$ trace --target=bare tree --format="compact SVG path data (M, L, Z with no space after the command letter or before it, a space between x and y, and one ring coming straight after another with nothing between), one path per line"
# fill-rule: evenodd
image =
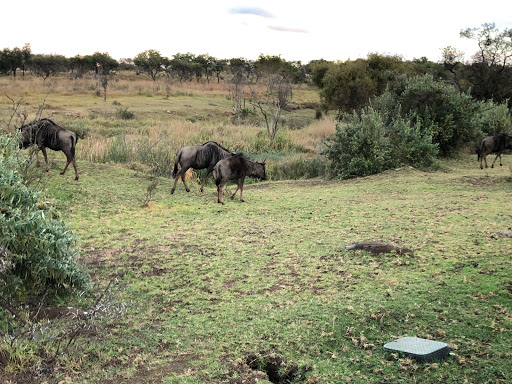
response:
M264 117L268 135L271 142L274 140L279 128L278 124L281 118L282 110L291 102L292 96L292 87L285 75L273 73L275 74L268 74L265 78L265 92L258 93L255 89L251 89L251 98L250 103L261 112Z

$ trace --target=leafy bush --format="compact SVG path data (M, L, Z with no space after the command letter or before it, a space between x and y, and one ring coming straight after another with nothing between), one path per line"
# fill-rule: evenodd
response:
M432 136L433 143L438 144L440 154L444 156L452 155L461 149L479 140L482 135L480 122L478 118L479 106L468 93L457 93L453 87L434 81L431 76L409 78L401 75L383 95L375 100L375 108L391 118L398 114L403 118L420 124L420 130L424 133Z
M124 120L129 120L134 118L134 116L135 116L133 112L128 110L128 107L124 108L122 108L116 109L116 116L121 119Z
M56 211L42 200L41 194L27 187L19 171L23 161L18 148L18 141L14 138L0 133L0 291L3 299L10 302L29 301L41 295L62 295L74 289L83 289L87 286L88 278L75 261L77 240L69 228L60 220Z
M351 114L343 114L341 122L337 124L335 135L327 140L325 154L329 160L334 174L343 179L380 173L385 170L407 165L419 167L429 167L435 164L438 151L436 145L432 143L432 139L428 132L422 132L419 123L413 124L397 115L392 119L371 107L369 107L362 111L360 116L355 113Z
M479 102L479 111L478 115L479 121L483 135L488 136L497 135L495 134L503 133L512 134L512 117L506 102L499 104L497 104L492 101Z

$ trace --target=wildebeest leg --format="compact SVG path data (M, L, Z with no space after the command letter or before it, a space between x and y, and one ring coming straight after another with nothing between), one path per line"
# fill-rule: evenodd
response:
M75 180L79 180L79 177L76 165L76 161L73 157L72 162L72 164L74 168L75 172Z
M496 161L498 158L499 156L500 160L500 166L502 166L501 157L501 153L499 152L495 158L491 166L491 168L494 168L494 165Z
M67 162L64 168L61 172L61 173L59 174L64 175L70 163L73 165L75 172L75 180L78 180L79 178L77 170L76 163L75 159L70 155L66 154L67 160Z
M211 172L212 172L213 168L214 167L208 167L207 170L206 174L204 178L201 183L200 192L203 192L205 181L206 183L206 180Z
M185 181L185 175L186 171L190 168L183 168L176 174L174 184L171 190L171 194L173 194L175 190L179 179L181 178L187 192L190 192L190 190L187 185Z
M36 158L36 167L40 167L40 163L38 155L39 151L39 148L36 148L32 154L35 152Z
M483 169L482 161L485 162L485 168L488 168L487 161L486 162L486 157L487 155L483 156L482 155L481 162L481 169Z
M45 160L46 166L46 170L48 173L49 169L48 160L47 156L46 149L45 147L41 147L41 150L43 154ZM36 158L37 160L37 151L36 153ZM38 160L35 161L39 162L38 161Z
M240 200L241 202L245 202L245 200L243 198L243 191L244 179L243 177L239 180L240 196Z
M232 194L231 199L234 199L235 196L240 187L240 179L238 179L237 182L237 187L234 193Z
M223 197L223 193L222 189L224 185L224 183L220 183L217 187L218 193L218 203L224 204Z

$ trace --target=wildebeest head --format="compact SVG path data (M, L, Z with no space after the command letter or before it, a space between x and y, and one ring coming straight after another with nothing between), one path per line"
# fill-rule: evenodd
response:
M251 167L250 168L250 176L257 177L261 179L261 180L265 180L267 179L265 166L265 162L253 162Z
M37 126L33 123L28 123L30 124L23 125L20 127L15 126L15 128L19 134L20 141L19 143L19 147L20 149L24 149L29 147L34 144L35 144L35 137L36 131L35 126Z

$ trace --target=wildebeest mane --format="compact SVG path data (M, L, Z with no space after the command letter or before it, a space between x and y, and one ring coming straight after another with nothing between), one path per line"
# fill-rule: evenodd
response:
M231 152L231 151L220 144L214 141L209 141L202 144L202 146L204 146L208 144L213 144L219 147L225 151L232 153Z

